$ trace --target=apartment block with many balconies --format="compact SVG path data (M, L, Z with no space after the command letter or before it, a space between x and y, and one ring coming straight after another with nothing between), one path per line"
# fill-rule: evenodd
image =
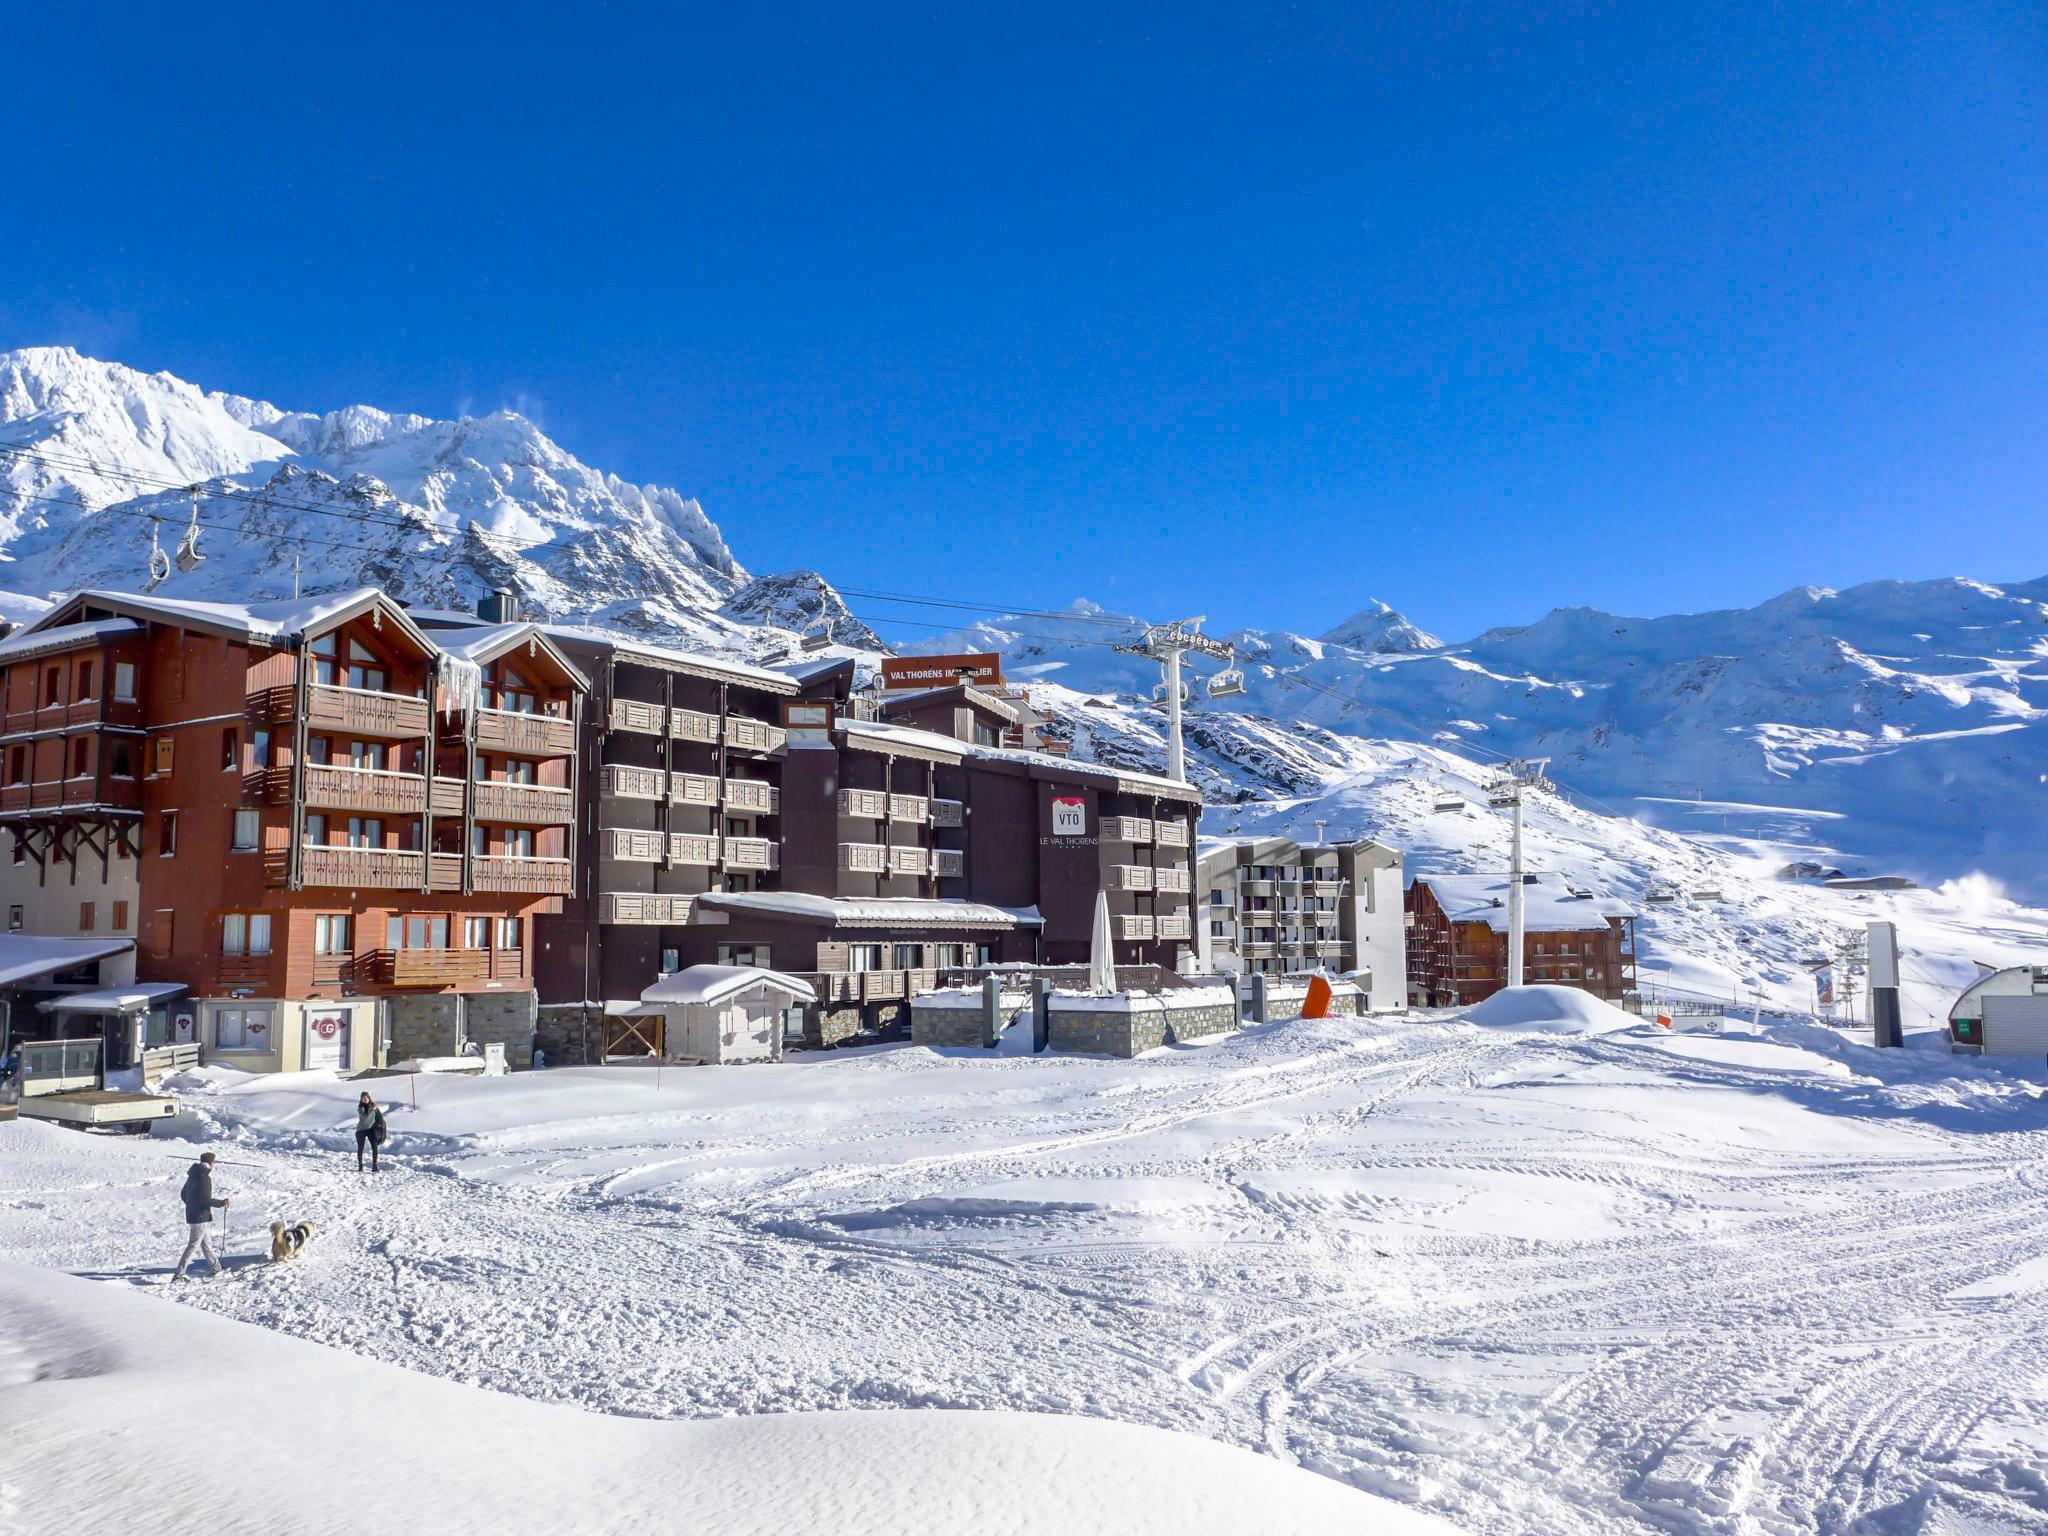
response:
M1203 964L1213 969L1284 976L1322 970L1366 981L1369 1007L1395 1008L1406 1004L1406 957L1400 853L1368 839L1308 846L1283 837L1204 840L1197 865L1199 937Z

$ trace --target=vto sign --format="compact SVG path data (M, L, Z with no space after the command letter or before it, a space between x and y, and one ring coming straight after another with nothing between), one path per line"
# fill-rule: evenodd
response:
M1052 835L1057 838L1078 838L1087 836L1086 800L1081 796L1055 796L1052 801Z

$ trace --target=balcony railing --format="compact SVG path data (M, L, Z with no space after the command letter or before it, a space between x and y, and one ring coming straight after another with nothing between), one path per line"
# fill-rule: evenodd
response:
M726 719L725 741L730 750L766 755L782 750L786 743L786 732L782 727L744 716L734 715Z
M890 794L888 798L888 818L893 821L922 825L929 820L929 803L924 797L904 794Z
M669 711L668 733L672 738L715 746L720 739L719 716L678 708Z
M511 893L553 895L567 895L573 893L573 870L570 859L558 857L501 855L477 855L470 860L472 890L481 893Z
M1122 815L1107 815L1100 818L1100 841L1136 844L1150 844L1153 840L1154 823L1148 818Z
M627 699L614 699L610 706L609 725L611 730L660 735L665 731L665 707L659 704Z
M1116 929L1116 937L1128 940L1149 940L1155 937L1155 920L1152 914L1118 914L1111 917Z
M930 824L936 828L960 828L964 826L965 803L958 800L934 797L930 801Z
M885 845L860 842L840 842L838 846L838 869L843 872L884 874L888 869L889 850Z
M308 764L303 768L305 804L315 810L351 811L378 814L418 814L426 808L429 784L423 775L332 765ZM293 769L272 768L264 771L264 796L273 806L290 803Z
M779 866L779 853L777 844L769 839L727 836L724 841L724 863L726 868L738 870L776 870Z
M390 739L423 737L430 733L433 709L425 698L315 683L307 689L306 717L309 728L351 736ZM296 716L297 692L291 684L266 690L255 699L253 712L273 725L290 723Z
M1153 872L1153 889L1162 893L1187 894L1191 885L1189 870L1184 866L1157 867Z
M725 805L729 811L772 815L779 813L779 790L773 785L761 780L730 778L725 781Z
M610 763L601 767L599 775L599 789L601 797L624 798L658 801L664 797L664 775L660 769Z
M671 833L668 837L667 861L672 866L710 867L717 863L718 856L717 839L707 835L683 833Z
M431 782L431 810L435 816L459 817L463 815L466 783L463 779L437 775Z
M259 987L267 985L271 971L272 956L268 954L254 955L234 955L222 954L217 965L217 983L223 987Z
M649 830L609 828L599 832L599 857L632 862L654 864L660 863L664 856L664 834Z
M1161 818L1153 822L1154 830L1153 839L1156 844L1163 847L1186 848L1189 844L1188 825L1182 820Z
M531 757L558 757L571 755L576 751L575 728L573 721L560 716L481 708L476 713L476 745L482 750Z
M674 803L684 805L715 806L718 801L718 781L715 777L698 774L677 772L670 775L669 799Z
M0 786L0 813L20 813L102 805L129 810L140 810L140 786L133 778L99 780L92 773L69 779Z
M477 982L526 980L528 972L521 949L459 948L421 948L371 950L359 958L357 972L378 984L388 986L443 986Z
M952 878L965 877L965 856L962 850L938 849L932 852L932 873L939 878Z
M303 885L363 889L421 889L427 876L427 857L424 853L398 850L321 846L307 846L301 849L300 870ZM274 878L283 871L275 870Z
M838 808L840 816L879 820L887 817L889 796L885 792L865 789L841 789L838 794Z
M694 897L659 893L614 892L600 895L598 906L599 922L636 925L680 925L689 923Z
M906 995L906 972L901 970L878 970L858 973L861 999L865 1001L880 1001L900 999Z
M891 845L888 851L889 872L894 875L921 876L928 874L930 868L929 851L921 847L898 845Z
M1154 872L1149 866L1137 865L1111 865L1104 870L1104 888L1113 892L1142 892L1152 890Z
M1185 914L1175 915L1157 915L1155 921L1156 937L1162 940L1187 940L1191 935L1191 922Z
M501 781L482 781L475 785L474 816L481 821L526 825L566 825L573 820L573 805L570 790L560 787L515 784Z
M434 853L428 858L429 889L434 892L449 893L459 893L463 887L463 855L456 853Z

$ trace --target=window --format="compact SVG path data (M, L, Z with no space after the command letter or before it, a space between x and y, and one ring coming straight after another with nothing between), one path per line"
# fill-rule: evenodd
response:
M134 775L133 759L131 749L126 741L116 741L112 748L110 772L113 777L121 779L132 779Z
M116 662L113 669L114 683L114 695L117 700L125 702L133 702L136 697L136 668L132 662Z
M884 970L883 946L879 944L854 944L848 946L848 970L857 973Z
M93 700L96 696L94 689L94 662L87 658L78 664L76 696L80 701Z
M469 916L464 919L464 947L468 949L488 949L490 945L490 930L491 920L484 916Z
M673 947L664 947L661 951L661 956L659 968L660 974L665 975L673 974L680 969L680 950Z
M221 765L224 772L239 769L240 745L238 728L231 726L223 728L221 742Z
M498 949L505 951L515 951L521 948L522 940L523 919L516 917L503 917L498 920Z
M321 846L326 844L328 839L328 817L323 813L310 813L305 816L303 842L309 846Z
M449 937L449 918L444 915L419 915L403 917L393 915L387 919L387 947L393 949L447 949Z
M352 952L352 920L349 914L317 914L314 920L314 954L319 955L345 955Z
M352 639L348 644L349 662L346 681L350 688L372 691L388 691L388 674L374 653Z
M170 857L176 854L178 813L174 811L166 811L159 814L159 856Z
M503 765L503 778L506 783L531 786L536 783L535 763L528 761L506 760Z
M167 775L172 773L174 764L174 741L168 737L158 737L153 744L154 750L153 773L157 775Z
M352 816L348 820L346 846L366 849L381 848L384 844L382 819Z
M719 945L718 950L719 964L728 965L767 968L770 964L770 953L768 945Z
M324 736L309 736L307 744L307 759L310 764L323 766L330 762L330 740Z
M518 674L507 667L503 675L500 693L499 707L504 711L527 714L537 713L538 700L530 685Z
M892 968L899 970L918 969L921 948L915 944L898 943L892 946Z
M241 809L234 812L232 841L232 851L254 851L259 847L260 813L252 809Z
M725 836L730 837L744 837L749 835L750 829L749 823L745 819L736 817L726 817L724 823Z
M270 1049L272 1009L268 1007L226 1007L213 1010L214 1048L223 1051L266 1051Z
M71 759L71 778L81 778L90 776L90 740L81 736L72 742Z
M169 958L173 952L175 936L175 911L171 909L156 909L153 914L151 937L151 953L157 958Z
M113 930L117 932L125 931L129 924L129 903L125 900L116 900L112 905L111 917Z
M270 954L271 918L269 914L248 914L230 913L223 917L222 955L239 956L261 956Z
M24 909L22 905L17 904L9 906L8 927L9 932L22 932L24 917Z
M61 686L61 671L59 667L52 666L45 671L44 707L54 706L60 702Z
M332 631L315 639L310 647L314 660L314 680L316 684L331 686L339 681L337 658L338 654L338 637Z
M81 903L80 910L79 929L81 933L89 933L94 931L96 926L96 904L90 900Z
M983 722L975 721L973 727L973 737L975 744L992 747L1000 744L1000 738L997 731Z
M271 765L271 733L267 730L259 729L253 732L251 740L251 768L257 770L263 770Z
M27 756L25 748L19 744L8 748L8 783L13 784L23 784L27 782Z
M16 865L25 864L27 860L27 848L26 841L21 833L17 832L13 835L12 844L12 862Z
M503 834L504 843L503 852L509 856L527 858L533 857L535 848L535 834L532 828L515 828L506 830Z
M352 768L372 770L385 770L388 764L387 749L383 742L351 742L348 751L348 763Z

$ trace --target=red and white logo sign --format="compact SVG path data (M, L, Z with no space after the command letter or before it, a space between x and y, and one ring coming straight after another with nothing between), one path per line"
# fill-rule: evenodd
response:
M1087 833L1086 800L1082 796L1055 796L1052 801L1052 836L1057 837L1085 837Z
M321 1014L310 1017L309 1024L312 1032L323 1041L333 1041L341 1030L343 1022L341 1016L330 1014Z

